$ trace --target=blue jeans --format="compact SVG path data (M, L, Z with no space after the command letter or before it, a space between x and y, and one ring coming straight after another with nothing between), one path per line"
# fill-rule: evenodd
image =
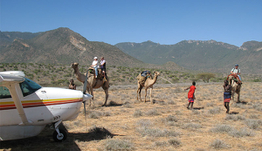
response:
M238 75L238 76L240 80L241 81L242 81L240 75Z
M96 67L94 67L95 71L95 76L99 75L98 74L98 68Z

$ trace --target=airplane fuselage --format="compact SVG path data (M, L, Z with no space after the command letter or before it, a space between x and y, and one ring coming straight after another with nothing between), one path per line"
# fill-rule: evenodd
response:
M42 87L37 84L31 80L25 78L24 82L2 82L0 86L0 140L9 140L25 138L34 136L39 134L47 124L60 123L67 120L72 120L76 118L80 112L80 108L83 100L83 92L75 90L59 88L46 87ZM85 96L90 98L93 96Z

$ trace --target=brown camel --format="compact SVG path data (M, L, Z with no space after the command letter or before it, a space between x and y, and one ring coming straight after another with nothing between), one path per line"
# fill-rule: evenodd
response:
M107 77L107 81L103 82L103 80L101 79L96 79L93 74L90 74L89 72L88 76L87 85L87 89L88 93L92 95L93 96L92 101L93 99L93 103L94 105L94 100L93 89L97 89L101 87L102 87L104 91L106 96L105 97L105 101L103 105L101 106L105 106L107 102L108 98L109 94L108 96L109 83L109 79ZM74 69L74 74L75 72L76 77L79 81L83 83L85 82L86 74L86 73L84 74L80 73L78 67L79 64L77 63L72 63L71 67ZM91 99L90 102L89 106L91 106Z
M232 79L230 79L230 81L232 88L232 97L234 102L234 94L236 93L238 95L237 98L237 103L241 102L240 101L240 97L241 83L236 82Z
M142 86L139 82L138 80L137 98L138 101L138 92L139 94L140 101L142 101L141 96L141 91L144 86L145 88L145 101L146 103L147 89L150 88L150 102L153 103L153 101L151 100L153 85L156 83L157 79L157 78L160 74L159 72L155 71L154 74L153 80L152 78L147 78L144 84Z

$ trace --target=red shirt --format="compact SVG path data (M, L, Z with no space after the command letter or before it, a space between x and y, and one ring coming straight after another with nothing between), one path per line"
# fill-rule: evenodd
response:
M190 89L188 93L188 98L194 98L194 93L196 88L193 84L191 87L190 85Z

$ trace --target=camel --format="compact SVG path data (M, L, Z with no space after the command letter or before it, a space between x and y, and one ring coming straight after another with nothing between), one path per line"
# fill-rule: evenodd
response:
M238 95L237 98L237 103L241 102L240 101L240 97L241 83L235 82L233 78L232 77L228 77L230 78L227 80L229 80L229 84L231 84L232 88L232 94L231 92L232 96L232 97L234 101L234 94L236 93Z
M109 94L108 96L109 82L109 81L108 77L106 82L102 82L104 81L100 79L96 79L93 74L90 74L89 72L88 77L86 89L90 95L91 94L93 96L92 101L93 99L93 103L94 105L94 100L93 89L97 89L101 87L102 87L105 93L105 101L103 105L101 106L106 106L106 105L108 98ZM85 82L86 74L83 74L79 72L78 65L80 64L76 63L72 63L71 67L74 69L74 73L76 76L76 77L79 81L83 83ZM90 102L89 106L91 106L91 99Z
M137 98L138 101L138 92L139 94L140 101L142 101L141 96L141 91L144 86L145 88L145 101L146 103L147 89L150 88L150 102L153 103L153 101L151 99L153 86L156 82L158 77L160 74L159 72L155 71L154 74L153 80L152 78L147 78L144 84L142 86L139 82L138 80Z

